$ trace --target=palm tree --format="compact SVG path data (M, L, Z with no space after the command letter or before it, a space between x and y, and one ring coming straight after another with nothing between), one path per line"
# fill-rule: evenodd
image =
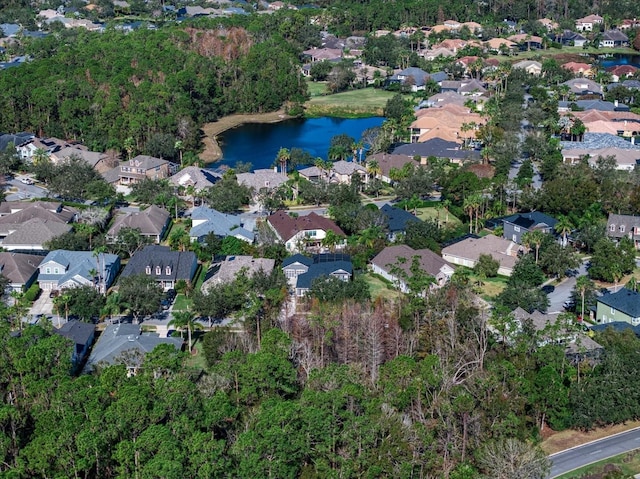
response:
M196 317L189 309L184 311L176 311L172 312L173 318L169 323L170 326L174 326L182 332L186 329L188 333L188 351L191 352L192 350L192 331L197 330L201 330L202 326L196 321Z
M581 319L584 320L585 297L586 293L589 289L593 288L593 284L588 276L579 276L576 280L576 284L575 289L580 293L581 299Z
M280 169L282 174L286 175L287 173L287 164L291 157L290 151L286 148L280 148L277 155L277 161L280 165Z
M463 209L466 211L469 216L469 233L470 235L473 231L473 216L475 205L474 207L473 200L473 196L469 196L464 199L463 204Z
M563 215L559 217L557 222L554 228L556 232L562 236L562 246L564 247L568 244L567 238L568 234L573 230L573 225L571 221L568 217Z
M441 202L446 212L445 223L448 223L449 221L449 207L451 206L451 202L449 199L445 199L445 200Z
M106 300L105 305L101 310L101 314L103 318L107 316L110 320L114 314L119 314L121 310L120 305L121 303L119 294L117 292L107 296Z
M374 179L377 175L381 174L381 169L378 162L375 160L371 160L367 162L367 172L369 175L369 180Z
M526 232L522 236L522 242L529 248L532 244L535 248L535 260L536 264L538 263L539 249L541 245L545 238L545 233L539 230L534 230Z
M327 247L332 253L335 252L336 247L343 239L343 237L331 230L328 230L325 237L321 242L322 246Z

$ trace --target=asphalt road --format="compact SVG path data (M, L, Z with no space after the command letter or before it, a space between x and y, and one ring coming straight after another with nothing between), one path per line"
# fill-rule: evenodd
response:
M580 446L563 451L550 456L552 463L551 472L548 478L554 478L583 466L631 451L640 448L640 428L636 428L616 435L611 436Z
M576 283L576 277L579 276L586 275L587 272L586 267L587 260L580 265L577 274L570 277L565 278L563 282L555 286L555 290L548 295L550 303L548 310L549 313L557 313L564 312L563 304L570 298L573 289Z

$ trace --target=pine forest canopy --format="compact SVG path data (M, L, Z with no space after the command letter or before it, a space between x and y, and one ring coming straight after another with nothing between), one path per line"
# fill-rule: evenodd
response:
M92 149L122 148L126 138L135 138L137 150L142 150L146 142L156 134L169 134L182 139L186 147L198 145L198 125L238 111L247 113L278 110L285 102L302 102L306 97L306 85L300 78L298 58L285 41L271 37L258 42L242 28L207 30L203 29L170 27L159 30L141 30L127 34L111 30L101 33L92 33L81 30L64 31L31 44L28 50L35 60L18 68L0 73L0 89L3 93L0 103L0 131L32 131L40 135L80 140Z

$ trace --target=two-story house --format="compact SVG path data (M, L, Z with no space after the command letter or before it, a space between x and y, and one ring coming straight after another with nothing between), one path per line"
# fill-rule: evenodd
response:
M189 233L192 242L203 242L208 234L212 233L221 238L232 236L248 243L253 243L255 237L254 233L243 227L243 221L241 217L236 215L222 213L210 208L204 207L196 207L191 214L192 223L192 227Z
M628 323L634 326L640 325L640 293L626 288L622 288L616 293L605 294L597 298L596 315L596 321L599 323L624 322Z
M632 240L637 250L640 249L640 216L610 214L608 218L606 233L608 237L618 242L621 238L626 237Z
M329 231L340 237L344 238L345 234L333 221L329 219L312 212L307 215L295 217L290 216L284 211L281 210L271 215L267 219L267 223L274 232L279 240L284 243L288 251L297 252L307 249L318 249L322 247L322 242L326 238ZM340 248L344 245L344 241L340 241L335 247Z
M45 291L59 290L87 285L94 286L103 293L111 286L120 269L120 260L119 255L103 253L96 254L92 252L60 250L55 250L48 253L39 266L38 282L41 289Z
M130 185L138 183L147 177L154 180L168 178L177 172L178 166L170 161L145 155L138 155L132 159L123 163L119 167L119 183L122 185Z
M297 254L287 258L283 262L282 268L289 284L295 292L296 297L302 297L309 291L312 286L314 281L324 278L333 277L345 282L350 281L353 275L353 268L350 256L345 254L317 254L312 257L308 257L301 254Z
M629 46L629 38L624 33L616 29L608 30L603 33L600 42L600 47L609 48L622 47Z
M604 21L603 17L593 14L582 18L576 19L575 26L576 30L581 31L591 31L595 28L598 28Z
M196 273L198 265L195 253L191 252L184 252L172 251L168 246L150 245L134 254L125 267L121 274L122 277L134 276L143 274L152 277L155 281L161 285L164 291L175 288L178 281L183 280L188 283L192 282Z
M170 222L170 215L168 211L155 205L153 205L144 210L118 215L106 235L107 241L111 242L115 241L122 228L130 228L139 230L141 235L147 238L155 243L159 243L166 231Z
M522 236L526 233L534 230L538 230L546 233L553 234L557 220L550 216L535 210L534 212L514 214L503 219L503 237L518 244L522 244Z

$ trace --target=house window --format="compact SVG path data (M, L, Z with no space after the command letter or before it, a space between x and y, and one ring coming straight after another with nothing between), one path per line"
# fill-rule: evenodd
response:
M160 266L157 266L156 269L156 275L161 275L161 271L162 271Z
M171 273L171 267L169 266L167 266L165 270L165 274L168 275L172 274Z
M512 235L512 240L513 242L517 242L517 235L515 234Z
M307 231L305 232L305 236L310 237L315 237L317 233L315 230L310 230L312 231Z
M625 226L624 225L620 225L619 230L622 233L624 233L625 229Z
M59 270L58 268L54 268L54 274L59 274Z
M298 271L294 270L287 269L286 272L286 277L290 279L290 278L294 278L297 276L297 272Z
M611 315L615 315L615 311L613 307L611 307L610 310Z
M46 274L51 274L51 269L52 268L48 267L46 269Z
M520 232L520 227L518 226L514 226L514 231L516 232Z
M148 266L146 268L146 274L149 275L151 274L151 268L152 267Z
M613 224L612 223L609 227L609 229L611 232L615 232L615 225Z

